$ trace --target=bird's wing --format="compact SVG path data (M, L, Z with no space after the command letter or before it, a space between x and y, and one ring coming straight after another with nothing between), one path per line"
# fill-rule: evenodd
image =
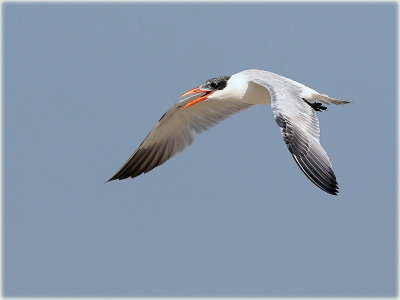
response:
M268 90L271 96L271 106L275 120L279 126L285 143L297 164L306 176L317 186L328 193L335 195L338 193L338 184L328 156L319 141L319 133L320 135L319 123L315 112L299 95L302 91L302 87L286 81L281 81L280 78L273 78L263 79L262 77L253 75L249 77L253 82L262 86Z
M109 181L119 179L124 179L130 177L135 177L143 173L146 173L168 160L188 146L191 145L194 139L194 133L200 133L206 130L232 115L252 106L253 105L234 101L206 100L184 109L185 105L199 97L205 94L198 94L183 100L177 103L162 116L160 120L138 148L121 168Z

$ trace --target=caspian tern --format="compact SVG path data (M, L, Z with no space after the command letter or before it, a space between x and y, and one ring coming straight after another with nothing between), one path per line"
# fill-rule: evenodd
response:
M232 115L257 104L271 104L273 115L280 129L285 143L297 164L306 176L317 186L329 194L337 195L339 190L337 181L328 156L319 141L319 124L315 111L327 110L322 104L345 104L350 102L329 97L291 79L266 71L251 69L228 76L223 76L210 79L201 85L184 93L181 97L190 96L178 102L162 116L160 120L138 148L116 174L110 180L132 178L148 172L160 165L191 144L194 138L194 133L200 133L206 130Z

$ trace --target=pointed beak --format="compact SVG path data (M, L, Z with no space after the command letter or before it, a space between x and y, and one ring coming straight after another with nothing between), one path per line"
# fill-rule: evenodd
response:
M198 93L204 93L205 91L200 90L197 86L197 88L194 88L186 92L179 97L182 98L186 96Z
M209 95L210 95L215 91L207 91L201 90L198 88L193 88L180 96L180 98L190 95L194 94L198 94L205 93L204 95L190 102L183 107L183 108L187 108L195 104L205 100L207 99Z

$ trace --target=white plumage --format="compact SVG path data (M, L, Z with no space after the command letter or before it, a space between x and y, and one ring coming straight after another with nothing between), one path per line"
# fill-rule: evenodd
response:
M295 81L267 71L257 70L246 70L230 76L212 78L199 87L188 91L184 95L193 95L177 103L169 110L163 116L139 147L117 173L110 180L134 177L147 172L160 165L191 144L194 138L194 133L201 133L221 121L234 114L257 104L271 104L273 115L280 129L285 143L299 167L312 182L326 192L332 194L338 194L338 185L328 156L319 141L319 123L315 111L326 109L321 103L345 104L350 102L331 98Z

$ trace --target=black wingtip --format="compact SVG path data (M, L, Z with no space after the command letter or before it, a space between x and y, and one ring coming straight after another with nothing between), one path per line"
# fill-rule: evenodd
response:
M127 169L123 168L112 177L105 182L108 182L116 180L122 180L130 178L134 178L144 173L147 173L144 171L136 172L129 170L125 170Z
M318 177L311 167L313 167L311 162L306 159L297 156L292 154L292 156L297 164L301 170L311 182L312 182L319 188L329 194L337 196L339 192L338 182L337 184L335 173L334 175L333 170L329 170L333 173L331 173L331 178Z
M125 176L122 174L117 173L116 175L115 175L111 178L106 181L107 182L113 181L116 180L122 180L126 179L130 177L132 178L135 176Z
M115 174L114 176L109 179L105 181L105 183L119 179Z
M328 193L335 196L338 196L339 192L338 188L333 189L335 190L329 191L325 191Z
M322 188L321 186L317 186L319 187L327 193L332 195L334 196L338 196L339 192L339 189L338 184L336 180L337 179L335 179L333 184L334 185L329 188Z
M336 187L332 189L321 188L320 186L317 186L327 193L334 196L338 196L339 192L339 191L338 187Z

